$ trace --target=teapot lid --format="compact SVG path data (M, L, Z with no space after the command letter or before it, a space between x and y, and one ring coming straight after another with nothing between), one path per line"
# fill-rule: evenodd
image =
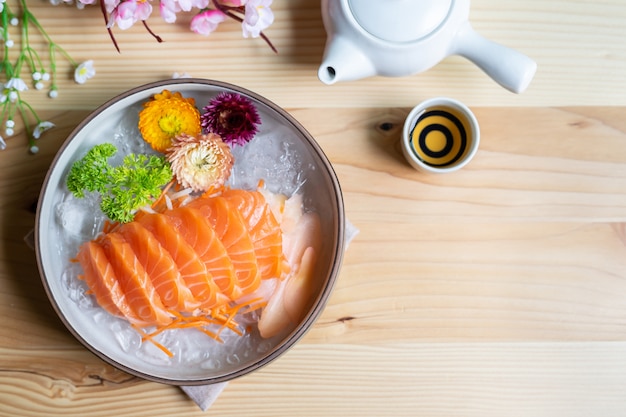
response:
M394 0L376 1L348 0L350 11L360 26L372 35L383 40L393 42L409 42L418 40L432 33L446 18L453 4L453 0Z

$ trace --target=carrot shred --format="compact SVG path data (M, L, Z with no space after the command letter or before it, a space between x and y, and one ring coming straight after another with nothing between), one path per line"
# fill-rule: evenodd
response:
M103 225L102 232L106 234L113 232L118 226L119 228L119 223L106 219Z
M223 191L225 188L223 185L222 186L216 187L212 186L202 194L203 199L204 198L208 198L216 195Z
M148 341L165 353L168 357L172 357L174 356L172 352L163 345L155 340L153 338L153 334L149 334L145 332L144 331L144 330L137 326L133 325L133 326L137 332L138 331L141 335L142 333L142 341Z
M160 206L163 199L170 189L176 182L173 180L166 184L165 186L162 190L160 194L155 200L150 207L157 211L158 211L158 206Z

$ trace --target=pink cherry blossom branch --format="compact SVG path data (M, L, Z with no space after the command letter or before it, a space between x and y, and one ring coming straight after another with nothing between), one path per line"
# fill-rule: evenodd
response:
M239 22L239 23L243 23L244 19L237 15L232 12L234 10L240 13L245 13L245 10L243 6L235 7L225 6L221 4L216 0L212 0L212 3L216 9L220 11L229 17ZM278 53L277 49L275 47L266 35L262 32L258 35L266 42L273 52Z
M105 0L100 0L100 6L102 14L105 22L105 26L114 45L119 54L120 53L121 53L119 46L116 40L112 30L109 26L108 24L108 20L106 8L104 1Z

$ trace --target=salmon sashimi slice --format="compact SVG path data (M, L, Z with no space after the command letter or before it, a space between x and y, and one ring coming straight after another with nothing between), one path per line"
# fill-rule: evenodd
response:
M209 221L217 236L222 242L235 268L237 276L234 299L254 292L260 285L261 279L253 244L244 221L239 211L231 208L226 199L220 196L216 197L198 198L186 206L198 209L202 215Z
M172 318L163 305L148 275L136 256L130 244L118 233L114 232L102 236L101 244L131 308L139 319L147 323L157 325L165 325L171 322Z
M113 315L127 319L136 324L146 324L138 319L137 321L135 314L127 303L126 297L119 283L111 265L102 247L94 241L89 241L80 246L77 258L83 270L84 274L80 276L86 283L89 288L90 293L94 295L98 304L108 312Z
M235 285L237 282L237 275L233 264L222 242L217 236L213 228L206 219L201 214L199 210L189 207L179 207L165 212L164 214L171 219L171 222L189 245L193 247L195 251L205 264L208 271L210 271L214 281L221 292L229 298L233 298L235 294Z
M123 225L117 230L130 245L141 264L150 278L164 306L169 309L174 309L178 311L193 311L200 303L196 301L191 291L186 285L174 260L168 251L163 247L152 233L138 222L130 222Z
M211 274L192 246L186 241L164 214L155 213L143 216L138 220L140 224L150 231L156 238L164 249L169 253L176 264L179 271L186 285L190 290L194 297L200 304L204 308L211 308L225 304L228 300L220 291L213 279Z
M280 226L264 196L261 192L238 189L226 189L222 195L230 204L238 209L242 216L254 245L255 253L262 279L278 278L282 276L285 263L283 252L282 234Z

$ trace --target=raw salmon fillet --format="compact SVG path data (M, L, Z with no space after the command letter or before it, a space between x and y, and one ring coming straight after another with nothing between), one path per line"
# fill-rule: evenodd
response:
M186 285L180 272L174 260L168 251L161 245L156 237L139 222L130 222L121 226L118 231L129 244L149 276L164 306L169 309L175 309L179 311L189 311L199 306L200 303L196 301L191 291Z
M151 232L156 238L164 249L171 255L179 270L187 287L188 287L195 298L203 308L211 308L223 304L227 301L213 280L211 273L207 270L206 266L195 251L193 247L189 245L164 214L155 213L143 216L139 219L139 223Z
M84 274L79 277L85 281L89 288L89 292L95 296L96 300L100 306L113 315L125 318L133 322L137 319L128 304L124 293L110 264L102 247L94 241L89 241L80 246L77 258L83 268Z
M139 320L160 325L165 325L171 322L171 317L165 309L148 275L136 256L129 243L118 233L113 232L103 236L101 244L122 289L126 297L128 304Z
M222 241L217 236L213 228L197 209L190 207L179 207L164 213L171 221L178 231L189 245L193 248L210 272L214 281L222 293L231 299L235 294L235 286L237 279L235 268Z
M255 253L262 279L281 278L285 261L283 254L282 233L279 225L263 195L257 191L247 191L239 189L226 189L222 195L233 208L239 210L245 223L254 246Z
M202 216L206 218L223 244L235 268L237 279L234 297L236 299L243 295L254 292L260 286L261 278L253 244L241 214L238 210L232 210L225 198L219 196L207 198L199 198L189 203L187 207L191 207L199 210Z

